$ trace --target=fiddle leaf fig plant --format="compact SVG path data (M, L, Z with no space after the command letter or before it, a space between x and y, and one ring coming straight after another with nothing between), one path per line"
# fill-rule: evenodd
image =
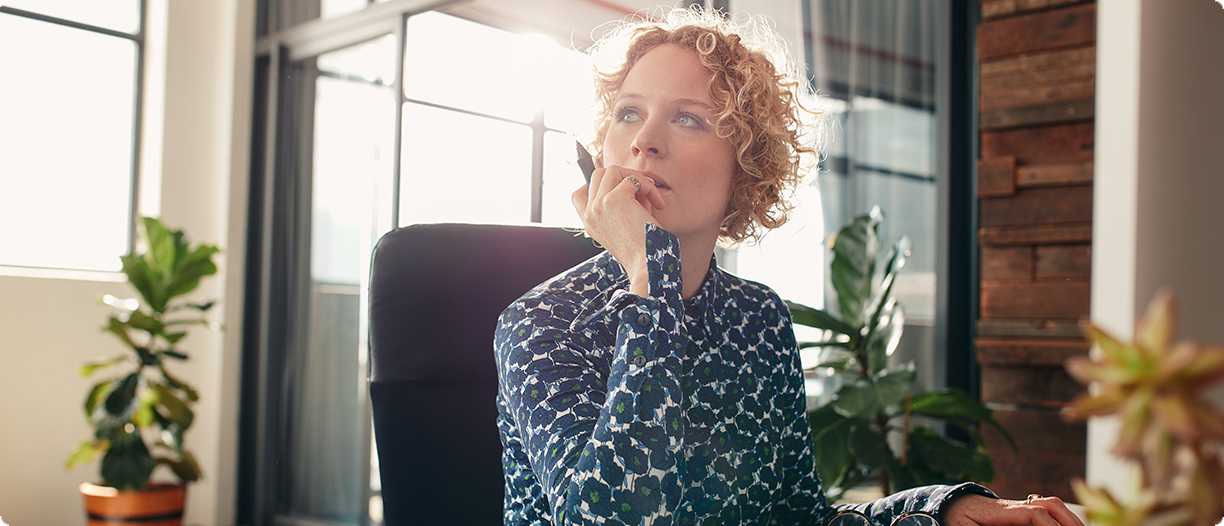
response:
M922 485L971 481L988 482L993 479L993 466L982 445L978 423L993 425L1010 442L1011 438L992 417L992 412L956 388L911 394L917 368L913 362L889 366L889 358L899 346L905 321L904 309L892 293L897 277L910 253L910 242L904 235L891 249L878 272L875 266L879 250L878 227L884 216L878 206L844 226L830 241L832 250L831 279L837 298L836 314L787 301L795 323L822 330L823 340L799 343L801 348L819 347L820 362L811 368L829 372L840 384L830 402L808 413L817 468L830 500L837 500L849 489L874 478L885 494ZM964 431L974 443L965 443L910 421L914 415L945 422ZM901 440L899 452L889 442L894 436Z
M102 329L118 338L131 351L88 362L80 366L79 373L87 378L101 371L121 371L92 385L83 402L84 413L94 431L92 436L80 442L66 460L66 468L71 469L101 456L100 471L104 484L123 490L137 490L145 487L156 465L167 465L184 484L202 477L196 458L183 447L183 435L195 419L191 407L199 398L197 390L168 371L169 362L188 360L188 356L178 346L191 325L210 325L202 315L214 305L212 301L199 303L182 300L183 296L196 289L201 279L218 271L211 257L220 251L216 246L204 244L191 246L182 232L169 230L156 218L142 218L144 251L121 257L122 271L140 296L140 300L104 297L102 301L120 312L109 317Z

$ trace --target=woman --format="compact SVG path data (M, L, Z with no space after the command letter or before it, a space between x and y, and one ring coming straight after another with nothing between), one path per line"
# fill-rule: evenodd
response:
M720 238L731 243L754 237L785 222L787 194L799 180L799 156L815 153L801 142L797 87L782 58L748 44L745 37L771 35L762 21L752 20L748 35L715 13L675 9L664 22L642 22L619 31L628 45L623 63L600 75L597 84L602 106L596 134L597 166L589 185L575 191L572 198L589 234L608 251L533 289L502 313L495 340L500 383L498 400L506 482L506 524L822 524L837 510L827 505L814 468L798 352L787 308L770 288L732 276L714 266L713 249ZM951 526L979 523L1081 526L1057 499L1032 499L1024 503L995 500L989 491L975 484L914 489L857 508L885 526L904 511L927 511Z

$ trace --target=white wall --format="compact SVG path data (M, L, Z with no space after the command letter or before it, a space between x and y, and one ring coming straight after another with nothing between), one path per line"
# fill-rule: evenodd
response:
M1093 321L1123 337L1132 335L1134 318L1142 314L1156 290L1169 286L1179 299L1181 316L1178 338L1224 343L1224 278L1219 263L1224 230L1224 82L1224 8L1214 0L1102 0L1098 2L1092 317ZM1118 435L1115 422L1095 419L1089 426L1088 481L1123 492L1129 478L1126 468L1107 453Z
M224 332L195 331L183 342L193 359L178 371L202 393L194 424L185 441L201 462L207 478L189 489L187 524L232 524L234 517L239 345L241 332L242 264L244 241L254 14L254 0L153 0L149 1L143 171L142 210L159 213L167 224L184 229L193 240L217 243L224 249L218 277L202 284L196 295L223 301L211 318L225 325ZM75 374L75 366L86 359L122 350L98 330L108 311L94 302L101 294L134 295L114 275L98 274L42 273L37 277L15 275L11 270L0 275L0 441L0 514L9 525L84 524L84 513L75 487L82 481L98 479L96 464L64 474L63 461L71 446L89 433L79 405L89 384Z

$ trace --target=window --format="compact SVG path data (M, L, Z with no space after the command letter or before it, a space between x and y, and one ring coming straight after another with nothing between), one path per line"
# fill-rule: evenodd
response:
M271 174L254 165L250 216L258 221L265 206L271 206L271 223L253 225L251 254L266 259L271 274L249 273L244 398L268 401L242 415L244 472L240 481L239 522L257 524L376 524L381 522L380 482L364 381L367 369L366 311L370 255L377 240L394 227L426 222L579 224L568 195L583 182L575 161L574 139L590 140L593 92L590 63L583 54L560 47L550 36L509 32L439 12L395 13L392 24L372 21L371 28L386 28L390 32L370 39L373 29L353 32L352 43L338 39L321 46L313 40L286 43L275 59L259 59L257 86L278 83L274 132L279 138ZM255 163L266 157L259 147L261 120L257 117ZM323 5L322 24L340 2ZM267 280L270 293L262 297L259 283ZM257 489L249 485L262 477L268 485Z
M116 271L120 268L119 256L129 252L133 227L133 199L136 176L143 20L140 0L108 2L29 0L8 2L0 10L0 116L0 265Z

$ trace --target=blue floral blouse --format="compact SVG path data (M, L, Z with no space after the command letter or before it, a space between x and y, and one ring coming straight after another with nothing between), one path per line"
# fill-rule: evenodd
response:
M534 288L502 312L494 341L500 384L497 399L506 488L504 508L506 525L591 524L660 525L731 524L820 525L838 509L828 506L814 467L799 355L788 310L771 288L729 274L714 265L696 296L682 301L678 242L673 235L648 223L646 229L650 298L642 298L628 292L628 279L620 265L605 252ZM919 510L938 515L941 504L962 491L991 495L979 485L921 487L854 507L886 526L900 513Z

